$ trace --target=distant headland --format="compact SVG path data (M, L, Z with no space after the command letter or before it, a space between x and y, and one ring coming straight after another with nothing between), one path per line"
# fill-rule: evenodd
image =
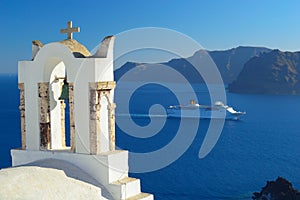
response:
M263 94L277 94L300 95L300 52L283 52L279 50L274 50L263 47L254 47L240 46L238 47L226 50L214 51L208 51L200 50L194 53L191 57L185 58L173 59L168 62L159 64L166 65L176 70L188 79L190 83L204 83L203 79L188 60L192 59L201 59L201 56L208 53L216 65L222 77L224 84L228 85L229 92L236 93ZM144 72L151 69L152 64L128 62L121 67L115 70L115 79L117 80L128 71L135 68L135 75L131 81L138 80L139 73ZM164 81L169 82L169 80L167 76Z
M236 80L229 84L229 91L237 93L245 93L268 94L283 94L300 95L300 75L300 52L282 52L278 50L274 50L267 53L264 53L259 56L256 56L252 58L244 65L243 69L239 75Z

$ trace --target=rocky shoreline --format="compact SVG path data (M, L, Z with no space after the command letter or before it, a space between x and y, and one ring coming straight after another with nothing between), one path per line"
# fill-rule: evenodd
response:
M300 200L300 193L298 190L294 189L291 183L287 180L281 177L279 177L274 181L267 181L266 187L265 185L260 192L254 192L253 195L252 199L255 200Z

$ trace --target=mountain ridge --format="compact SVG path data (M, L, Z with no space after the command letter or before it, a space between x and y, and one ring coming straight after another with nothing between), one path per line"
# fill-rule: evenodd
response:
M176 58L164 63L157 63L160 64L166 65L176 70L184 76L189 82L194 83L203 83L204 81L200 74L195 68L189 61L198 59L200 63L202 57L207 57L208 54L216 65L218 69L225 84L229 84L235 80L242 69L244 65L251 57L260 55L262 53L271 51L272 50L264 47L256 47L238 46L240 47L233 48L226 50L219 50L213 51L199 50L195 52L192 56L185 58ZM115 71L115 79L118 80L128 71L140 66L143 65L140 69L135 70L135 74L131 81L138 79L140 73L144 72L149 69L150 64L145 63L141 63L127 62L121 67Z

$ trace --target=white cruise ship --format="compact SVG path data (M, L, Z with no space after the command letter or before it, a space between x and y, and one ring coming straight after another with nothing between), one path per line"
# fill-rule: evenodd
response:
M168 106L167 111L168 117L187 118L193 118L197 117L209 119L213 118L214 119L222 119L222 118L234 120L239 120L241 116L246 114L246 112L237 111L235 110L231 107L219 101L217 103L216 101L214 105L201 105L197 103L193 100L191 100L189 104L185 105L178 105Z

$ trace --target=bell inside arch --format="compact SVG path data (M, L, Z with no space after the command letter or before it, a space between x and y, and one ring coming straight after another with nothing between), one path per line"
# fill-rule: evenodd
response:
M67 81L66 82L66 78L63 83L61 95L60 94L59 100L67 100L68 102L69 98L69 87L68 87L69 85Z

